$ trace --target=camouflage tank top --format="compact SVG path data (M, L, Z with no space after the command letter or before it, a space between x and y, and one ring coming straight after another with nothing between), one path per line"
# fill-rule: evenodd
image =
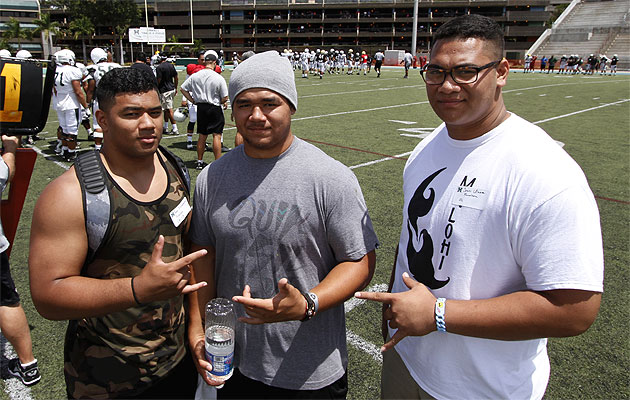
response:
M70 321L66 335L64 354L64 371L69 398L90 398L132 397L145 390L167 375L185 356L185 325L184 296L178 296L167 300L155 302L102 316ZM160 154L160 160L168 175L168 187L164 194L154 202L146 203L134 200L117 185L110 175L106 173L105 180L111 199L111 219L103 241L91 263L83 268L82 275L99 279L113 279L137 276L151 256L153 247L161 233L165 239L163 258L164 262L171 262L183 256L182 234L186 225L184 221L176 228L168 215L185 197L189 202L189 196L175 167Z

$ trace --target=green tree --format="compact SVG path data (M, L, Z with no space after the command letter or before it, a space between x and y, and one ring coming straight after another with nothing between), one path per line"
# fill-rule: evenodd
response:
M0 36L0 49L4 49L11 50L11 46L8 39L2 36L1 38Z
M18 49L21 50L22 48L22 43L21 43L23 39L30 39L32 36L32 31L26 29L21 26L19 21L15 18L11 17L9 21L5 22L5 31L2 36L8 40L17 39L18 45Z
M163 44L161 49L162 53L167 45L168 47L168 51L171 53L179 53L184 51L184 47L182 45L178 44L174 44L170 45L166 44ZM176 35L172 35L168 40L169 43L176 43L180 41Z
M133 0L106 0L96 2L101 16L99 20L112 28L112 32L118 37L120 45L120 64L124 63L123 54L123 39L131 25L139 25L142 20L142 13Z
M52 51L53 44L52 39L52 35L57 33L59 30L59 23L51 20L51 17L49 13L42 13L39 19L33 22L38 26L34 31L35 34L42 34L42 47L44 50L44 57L48 59L48 57Z
M91 37L95 32L94 25L88 16L83 15L78 18L71 21L69 25L70 30L74 39L81 38L84 63L87 63L87 58L86 45L85 41L86 37Z
M193 56L196 58L198 54L204 50L204 48L203 43L201 39L196 39L195 38L193 48L192 46Z
M551 28L553 24L557 19L564 11L567 7L568 7L569 3L564 3L566 4L559 4L555 5L554 9L545 24L547 28Z

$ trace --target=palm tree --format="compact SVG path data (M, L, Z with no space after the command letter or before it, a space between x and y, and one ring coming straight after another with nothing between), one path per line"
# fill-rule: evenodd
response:
M194 42L192 49L194 57L197 57L200 52L204 50L204 47L201 39L195 39Z
M46 13L42 13L39 19L33 22L38 26L34 31L34 33L42 35L42 44L44 51L44 57L48 59L48 55L52 52L53 43L52 42L52 35L57 33L59 29L59 23L51 20L50 14ZM48 38L46 39L46 45L44 45L44 37Z
M95 30L92 22L90 18L86 16L82 16L75 19L70 22L69 27L75 40L81 37L84 63L87 63L87 58L86 49L85 38L93 35Z
M12 39L17 39L18 43L18 50L22 49L21 39L30 39L32 36L32 32L26 29L22 28L19 21L16 18L12 17L5 23L6 30L3 34L3 37L9 40Z

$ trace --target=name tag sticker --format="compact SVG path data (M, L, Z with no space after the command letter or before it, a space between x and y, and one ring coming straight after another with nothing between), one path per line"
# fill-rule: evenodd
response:
M459 186L457 190L453 197L452 204L460 206L483 210L487 201L488 195L488 191L484 189L475 188L469 187L465 187Z
M172 210L169 214L175 227L179 227L180 224L184 221L191 210L191 207L188 202L186 198L183 198L179 205Z

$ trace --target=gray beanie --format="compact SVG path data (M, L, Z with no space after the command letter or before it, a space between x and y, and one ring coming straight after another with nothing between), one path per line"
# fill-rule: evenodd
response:
M243 91L254 88L259 88L271 90L285 97L290 104L297 110L298 98L295 83L294 73L290 62L287 58L280 56L277 51L268 51L251 56L237 66L234 70L230 78L228 91L230 103L233 104L236 97Z

